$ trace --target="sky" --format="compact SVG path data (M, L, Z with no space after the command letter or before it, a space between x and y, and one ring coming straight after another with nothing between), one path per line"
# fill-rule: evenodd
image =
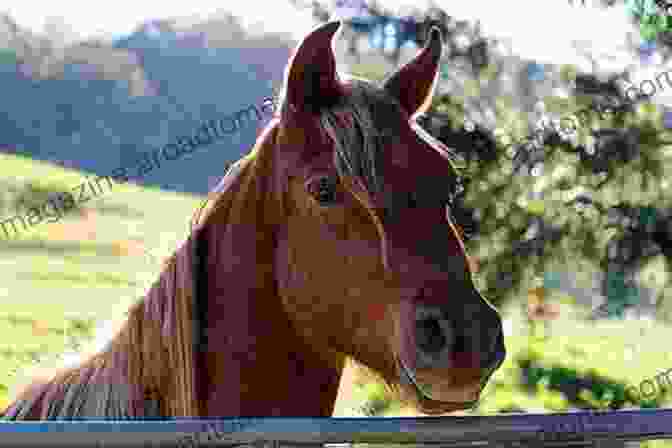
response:
M516 56L543 64L571 64L588 73L593 72L593 66L587 55L599 58L599 68L602 73L618 74L628 69L636 84L663 70L655 64L645 67L636 65L631 44L627 42L628 34L637 41L639 33L629 21L623 6L604 9L593 6L600 0L586 0L587 7L580 4L582 0L433 0L446 12L459 20L479 21L485 35L505 41L509 51ZM168 18L191 18L197 20L213 14L228 12L238 17L248 33L277 32L289 33L297 42L316 26L309 8L298 9L287 0L191 0L185 3L161 0L116 0L112 2L83 2L79 0L3 0L0 6L0 13L7 12L21 26L40 33L48 21L62 22L71 30L72 41L95 37L112 38L126 35L148 20ZM414 5L423 10L430 4L430 0L380 0L384 6L398 12ZM357 5L365 0L331 0L332 4L344 3L353 7L337 9L335 18L350 18L357 10ZM655 101L672 105L672 90L656 93ZM309 0L295 0L300 4L309 4Z
M437 0L447 13L472 21L480 20L485 34L503 37L511 37L513 53L543 63L571 63L580 56L576 46L590 48L592 52L614 55L619 54L624 50L626 31L634 29L628 22L624 7L619 6L604 10L590 6L582 7L579 1L575 1L576 6L571 6L568 0L511 0L496 2L489 0ZM590 5L591 0L585 2Z
M627 24L623 6L606 11L578 5L571 7L568 0L510 0L498 2L491 0L436 0L447 13L461 19L480 20L486 33L511 38L514 53L545 63L576 63L577 51L573 46L573 41L582 42L597 51L615 53L623 42L624 30L632 28ZM244 26L253 32L261 30L289 32L298 39L315 26L308 9L300 12L286 0L247 0L243 1L195 0L176 2L161 0L116 0L112 2L83 2L79 0L3 0L0 10L8 12L20 25L35 31L41 31L46 21L53 17L63 21L81 37L117 36L129 33L140 23L149 19L173 17L200 17L220 11L227 11L239 16ZM409 4L426 5L428 1L383 0L382 4L397 9ZM362 0L341 0L355 3Z
M291 31L298 35L303 34L313 26L309 12L300 13L287 0L247 0L243 1L227 0L191 0L187 2L158 0L117 0L109 2L86 2L79 0L3 0L0 11L9 12L19 25L27 27L35 31L42 30L46 20L52 17L61 18L80 36L89 37L100 35L123 35L129 33L141 23L150 19L177 17L207 16L218 11L227 11L239 16L246 27L255 28L260 24L266 31Z
M591 6L596 0L586 0L587 6L581 6L579 0L572 6L569 0L435 0L448 14L460 20L479 21L486 36L505 40L512 54L543 64L571 64L586 72L593 72L592 64L586 54L599 57L600 71L619 74L629 67L635 78L647 79L648 74L633 66L633 50L627 46L627 33L638 38L639 32L630 24L623 6L606 9ZM98 37L108 38L123 36L133 31L140 24L151 19L174 18L199 18L218 13L229 12L238 17L249 33L274 32L287 32L298 41L316 26L309 9L298 10L287 0L191 0L185 3L161 0L116 0L112 2L83 2L79 0L3 0L0 12L8 12L20 26L40 33L48 20L64 22L79 39ZM413 4L424 10L429 4L429 0L381 0L382 4L397 12ZM361 0L331 0L355 6L337 10L336 18L350 18ZM672 91L663 93L666 102L672 103ZM307 5L309 0L296 0Z

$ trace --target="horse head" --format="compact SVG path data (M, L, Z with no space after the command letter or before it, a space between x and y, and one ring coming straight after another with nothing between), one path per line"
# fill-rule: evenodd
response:
M418 126L414 118L428 108L434 87L441 53L441 34L434 29L420 54L378 86L357 78L339 79L331 44L339 23L328 23L316 29L300 43L288 65L278 114L268 125L249 154L231 167L184 243L171 258L143 300L133 305L123 326L109 343L80 364L28 385L2 415L9 419L168 417L331 416L344 363L349 357L366 366L426 413L434 414L472 407L482 388L506 356L499 313L477 292L472 279L472 266L449 210L450 183L456 179L447 149Z
M480 294L472 281L472 267L449 209L450 185L456 177L447 148L424 131L414 119L429 107L437 77L442 45L440 32L433 28L425 45L414 58L379 85L360 79L338 75L331 45L340 23L332 22L316 28L297 47L287 67L278 113L260 138L254 158L238 165L239 178L250 174L253 165L265 178L254 183L262 202L265 227L252 229L257 242L265 240L273 259L257 259L257 268L263 267L268 294L277 299L294 342L290 342L276 325L277 350L284 353L288 344L302 344L326 364L348 356L371 369L424 413L433 414L473 407L487 381L505 358L501 320L496 310Z

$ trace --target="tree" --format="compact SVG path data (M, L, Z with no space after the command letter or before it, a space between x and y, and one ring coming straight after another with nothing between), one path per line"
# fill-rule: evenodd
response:
M642 94L632 101L614 79L603 81L590 74L577 74L573 67L560 67L560 79L568 90L575 88L569 98L545 96L536 121L531 122L500 99L497 89L503 72L514 70L507 66L490 41L481 35L479 27L458 22L438 8L426 12L426 23L441 21L446 41L445 62L449 70L442 75L439 86L459 77L471 94L460 99L456 94L439 94L421 123L431 133L450 147L463 159L462 179L454 191L453 214L466 231L468 250L479 260L480 270L476 277L480 290L497 305L526 294L528 284L547 270L557 269L560 263L576 270L578 261L601 267L608 275L602 290L612 303L630 304L635 298L626 278L649 257L664 253L670 270L672 232L668 210L672 208L672 194L667 178L672 172L672 157L665 145L671 142L670 131L664 128L661 111ZM642 215L641 210L656 210L649 224L633 228L614 222L612 215L621 208ZM538 82L528 73L519 72L529 85ZM627 256L609 257L614 250L629 252ZM474 100L487 88L486 98ZM653 245L659 249L641 249Z

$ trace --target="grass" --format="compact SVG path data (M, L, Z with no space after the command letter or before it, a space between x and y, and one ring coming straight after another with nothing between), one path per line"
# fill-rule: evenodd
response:
M75 213L54 224L42 223L10 241L0 239L0 407L8 400L12 388L24 369L40 359L55 357L91 338L95 325L126 309L133 301L142 296L160 271L163 257L168 256L188 233L191 217L202 201L200 197L128 185L116 185L110 190L85 204L96 212L92 232L86 239L78 239L85 218ZM665 326L634 321L618 321L590 324L574 318L574 305L564 305L560 318L552 323L551 337L545 342L531 342L518 303L502 311L511 330L506 338L507 360L490 382L477 409L462 414L491 414L505 412L548 412L569 410L572 405L562 393L544 385L550 382L543 377L533 389L523 382L520 359L534 355L541 366L571 368L583 375L595 375L621 384L636 384L672 367L672 353L665 343L670 330ZM349 370L342 385L335 411L335 416L410 416L413 412L402 407L377 384L361 381ZM5 185L30 182L48 189L67 191L84 180L81 173L49 164L11 155L0 155L0 177ZM135 252L122 249L129 241L145 248ZM565 301L566 297L552 296L549 300Z
M0 407L7 398L22 369L38 359L57 356L74 344L92 337L95 323L106 319L142 296L160 272L162 259L170 254L188 233L190 218L203 199L195 196L161 191L157 189L115 184L111 189L83 205L95 211L95 221L92 225L93 232L80 241L79 229L86 219L74 211L56 223L41 223L10 240L0 239L0 352ZM86 180L82 173L45 163L11 155L0 155L1 175L5 185L12 183L18 186L29 183L53 190L69 191ZM133 251L123 250L129 241L144 249Z
M578 320L569 315L565 314L552 324L550 337L545 341L530 340L525 329L526 325L518 314L512 312L509 316L510 326L519 330L506 337L507 359L502 368L495 374L489 386L493 390L487 393L477 414L490 414L509 409L517 409L536 412L567 411L573 406L567 399L552 388L544 387L531 389L524 384L521 366L523 361L531 358L549 370L572 369L581 378L597 377L602 381L625 385L631 384L637 387L640 382L672 367L672 352L660 343L671 330L662 324L628 320L624 321L600 321L593 323ZM663 406L669 405L669 397L662 397ZM543 386L552 378L544 378L538 383Z

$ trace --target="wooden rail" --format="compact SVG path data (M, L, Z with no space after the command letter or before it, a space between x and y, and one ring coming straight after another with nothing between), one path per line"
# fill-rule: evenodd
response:
M489 416L431 417L415 418L245 418L206 420L124 421L34 422L0 423L0 445L22 446L45 443L56 446L94 446L96 441L115 446L203 446L207 440L210 446L300 447L328 444L437 445L443 447L512 446L600 446L604 447L623 446L625 441L637 441L672 438L672 409L644 410L543 414L516 414Z

